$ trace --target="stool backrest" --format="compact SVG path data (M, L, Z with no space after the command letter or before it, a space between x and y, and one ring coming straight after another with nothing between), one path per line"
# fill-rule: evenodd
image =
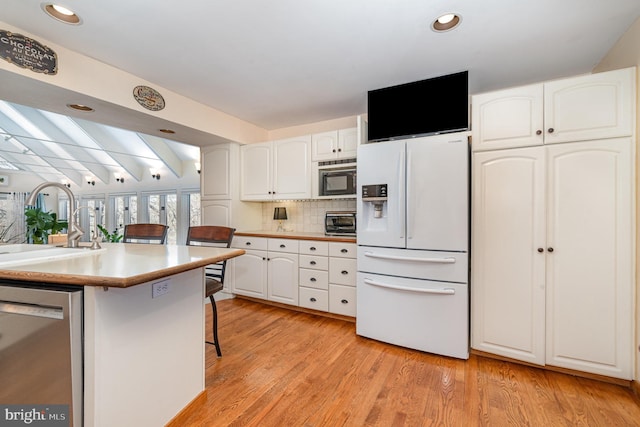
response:
M136 224L129 224L125 225L123 241L125 243L148 243L165 244L168 230L168 226L163 224L140 223Z
M207 225L203 226L195 226L189 227L188 233L186 241L186 245L196 245L229 248L233 239L235 228L220 226L212 226ZM210 265L205 268L205 273L206 277L216 279L222 283L224 282L224 278L226 267L226 260L218 263Z

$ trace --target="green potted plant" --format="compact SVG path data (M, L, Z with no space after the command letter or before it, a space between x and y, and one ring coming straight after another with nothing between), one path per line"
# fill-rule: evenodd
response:
M47 243L49 234L55 234L63 230L68 228L68 221L58 221L56 212L44 212L40 207L29 207L25 209L25 220L27 241L37 244L42 244Z
M113 233L109 233L107 229L101 225L97 225L97 227L100 231L103 234L104 238L107 242L116 243L120 242L123 238L123 235L118 233L118 232L117 228Z

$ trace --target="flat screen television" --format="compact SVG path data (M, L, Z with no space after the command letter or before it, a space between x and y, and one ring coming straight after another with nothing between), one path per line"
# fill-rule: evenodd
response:
M370 91L368 93L368 141L380 141L468 130L469 122L468 71L461 72L433 78Z

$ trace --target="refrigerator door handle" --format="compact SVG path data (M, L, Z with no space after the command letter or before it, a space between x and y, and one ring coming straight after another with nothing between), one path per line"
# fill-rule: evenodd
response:
M365 278L363 283L370 285L385 288L397 290L414 292L430 294L449 295L455 295L455 289L451 288L437 289L430 289L418 288L403 286L393 285L385 283L374 281L370 279Z
M398 204L397 207L397 218L399 218L398 224L399 224L399 238L405 238L406 219L405 212L402 211L405 205L405 188L406 180L404 170L405 172L405 150L403 149L400 153L398 161L397 169L398 177L397 175L398 182L399 194L396 200Z
M455 257L435 258L422 258L410 257L387 255L377 254L373 252L369 251L365 251L364 254L366 257L382 259L390 260L407 261L417 262L438 263L455 263L456 261Z

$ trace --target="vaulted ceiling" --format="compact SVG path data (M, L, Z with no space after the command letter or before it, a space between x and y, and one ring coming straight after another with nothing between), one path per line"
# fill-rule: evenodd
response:
M46 181L65 182L79 185L88 179L107 184L113 182L117 176L138 181L142 180L144 174L149 174L151 169L172 174L178 178L183 177L185 161L198 162L199 148L170 140L125 130L100 124L87 120L75 118L3 101L0 102L0 170L11 171L19 170L35 174Z

